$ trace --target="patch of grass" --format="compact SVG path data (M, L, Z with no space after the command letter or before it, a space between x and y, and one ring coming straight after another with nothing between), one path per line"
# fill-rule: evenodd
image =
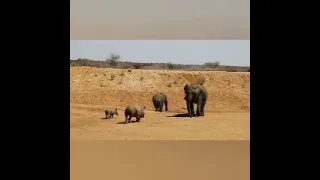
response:
M125 74L125 72L123 70L120 74L120 76L124 76Z
M115 79L116 75L115 77L115 74L111 74L110 79L111 81Z

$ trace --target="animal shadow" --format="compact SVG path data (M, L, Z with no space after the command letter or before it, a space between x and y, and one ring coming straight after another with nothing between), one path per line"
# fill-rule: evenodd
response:
M134 123L139 123L136 121L131 121L131 123L127 123L129 124ZM116 124L126 124L125 122L119 122Z
M102 117L104 118L100 118L106 120L111 120L115 118L110 118Z
M189 114L187 113L180 113L182 114L178 114L171 116L165 116L168 117L189 117Z

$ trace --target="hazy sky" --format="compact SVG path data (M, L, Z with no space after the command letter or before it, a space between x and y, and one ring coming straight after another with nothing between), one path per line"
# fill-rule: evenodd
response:
M250 39L250 0L133 0L70 0L70 35L72 40L78 40L123 39L198 39L231 39L240 39L245 40Z
M226 65L245 66L250 66L250 40L70 40L70 59L87 58L94 60L105 60L110 53L116 53L121 56L121 60L125 61L148 62L167 62L183 64L202 64L206 62L211 62L220 61L220 64Z

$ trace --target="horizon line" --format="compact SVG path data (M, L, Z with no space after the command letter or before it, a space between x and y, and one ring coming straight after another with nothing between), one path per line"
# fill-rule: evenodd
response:
M246 66L246 65L241 66L239 65L234 65L220 64L220 61L213 61L202 63L204 64L188 64L180 63L164 62L144 62L134 61L122 60L117 61L120 63L130 63L147 64L166 64L179 65L196 66L201 66L205 65L205 63L219 63L219 66L237 67L250 67L250 64ZM91 61L95 61L102 62L106 63L106 60L99 60L86 58L82 58L72 59L70 57L70 61L86 60Z

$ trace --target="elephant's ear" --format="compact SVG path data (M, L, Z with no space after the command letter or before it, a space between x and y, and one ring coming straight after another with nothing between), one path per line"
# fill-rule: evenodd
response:
M184 91L185 93L190 92L190 91L192 87L193 86L191 86L188 84L186 84L184 88Z

